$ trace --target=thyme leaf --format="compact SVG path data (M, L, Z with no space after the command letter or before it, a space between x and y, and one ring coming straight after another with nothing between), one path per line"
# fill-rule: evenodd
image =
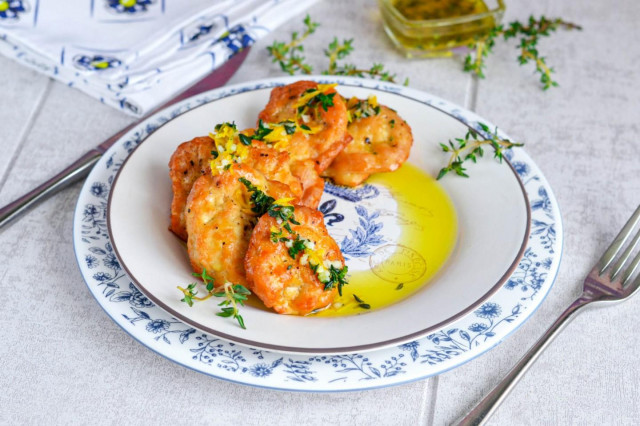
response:
M371 308L371 305L367 303L363 302L365 301L363 300L355 294L353 294L354 299L358 302L358 307L362 308L363 309L367 309L367 310Z
M437 177L438 180L445 176L448 172L453 172L459 176L465 177L469 177L463 164L468 161L476 163L478 158L484 156L484 150L487 145L493 149L495 158L500 162L502 162L504 150L508 150L514 147L520 147L525 144L519 143L504 139L499 139L497 127L492 133L486 124L482 123L477 123L483 132L490 137L481 139L481 135L473 129L469 129L464 138L457 138L448 141L448 144L441 143L440 146L443 152L450 153L450 159L447 166L441 169Z

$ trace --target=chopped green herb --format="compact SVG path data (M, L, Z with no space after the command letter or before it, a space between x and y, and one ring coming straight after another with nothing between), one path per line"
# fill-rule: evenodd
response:
M299 234L295 234L295 235L294 239L290 239L291 243L291 247L288 248L288 252L291 258L295 259L300 252L304 252L305 246L306 248L305 241L306 240L301 239Z
M291 135L295 133L296 129L296 123L290 120L288 120L281 123L283 126L287 135Z
M404 285L405 284L401 283L400 284L399 283L395 289L397 290L399 290L403 289Z
M237 130L237 126L236 126L235 122L230 122L232 123L227 122L223 122L223 123L216 124L215 127L214 126L216 132L220 131L221 128L225 126L227 126L233 129L233 130Z
M252 142L251 143L252 139L251 137L241 133L238 134L238 135L241 143L247 146L250 146Z
M366 303L359 297L355 294L353 294L354 299L358 302L358 306L363 309L370 309L371 307L370 305Z
M325 283L325 291L334 288L334 286L337 286L339 295L342 296L342 287L348 283L346 276L348 269L346 265L339 269L331 265L329 269L330 279Z
M243 177L240 177L239 180L247 189L251 194L250 200L252 204L252 211L259 216L261 216L267 212L272 205L275 200L274 198L269 196L262 191L254 185L247 179Z

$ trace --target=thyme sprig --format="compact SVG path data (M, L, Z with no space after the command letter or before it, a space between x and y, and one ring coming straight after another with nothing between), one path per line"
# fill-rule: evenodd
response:
M469 46L472 51L465 58L464 71L471 72L481 78L485 77L484 72L486 65L485 60L492 51L497 39L501 37L505 41L514 38L520 37L520 53L517 58L520 65L524 65L533 62L539 75L543 90L558 86L557 82L552 78L553 68L547 65L546 58L540 55L537 45L540 38L549 36L553 32L560 28L568 30L582 30L580 26L559 18L551 19L542 16L538 19L531 16L527 22L514 21L506 25L499 25L490 30L487 34L477 37Z
M221 290L216 291L214 284L214 278L208 275L206 269L203 269L202 274L192 273L193 276L201 279L207 291L205 297L198 297L197 283L191 283L185 288L178 286L177 288L182 292L184 296L181 301L186 303L192 308L194 301L203 301L212 297L225 297L225 300L217 305L222 306L221 311L215 315L225 317L233 317L237 321L241 328L246 329L242 316L239 314L238 305L244 306L244 302L251 293L247 288L240 284L225 283Z
M383 64L375 63L370 68L362 68L350 63L340 63L354 51L353 39L345 39L341 42L335 37L323 52L329 61L326 69L320 72L325 75L336 75L374 78L383 81L396 82L396 75L386 70ZM305 62L306 58L301 53L305 51L302 43L309 35L313 34L320 24L311 20L307 14L303 21L304 29L301 36L298 32L293 32L290 42L275 41L272 45L267 48L273 63L278 63L283 72L293 75L297 73L306 74L312 74L313 67ZM408 86L408 79L405 79L404 84Z
M201 274L196 273L192 273L193 276L200 278L203 282L207 290L206 296L202 297L197 296L198 292L197 288L197 283L192 283L187 286L187 288L177 287L184 295L183 299L180 301L187 303L191 308L194 301L202 301L206 300L212 296L214 292L214 279L207 274L206 269L203 269Z
M214 296L219 297L224 297L225 299L217 305L222 307L220 312L215 315L225 318L232 317L237 321L241 328L246 329L243 318L239 313L238 305L244 306L244 303L251 293L247 288L240 284L233 284L229 282L224 284L223 291L213 293Z
M366 69L360 68L353 64L348 63L340 64L337 62L346 58L353 50L353 39L344 39L340 44L336 36L328 47L324 52L329 59L328 69L321 73L327 75L333 75L352 76L364 78L367 77L389 82L396 82L396 74L393 74L386 70L383 64L379 63L374 63L370 68ZM403 83L406 86L410 83L407 77Z
M448 141L448 144L441 143L440 146L444 153L450 153L450 159L447 166L441 169L437 177L438 180L445 176L448 172L453 172L459 176L468 177L466 170L463 165L466 161L470 160L475 164L478 157L483 157L484 153L484 147L488 145L494 150L494 156L498 161L502 162L504 150L508 150L514 147L520 147L524 145L523 143L518 143L505 139L499 138L497 127L492 133L486 124L482 123L478 123L479 126L489 138L481 138L480 134L473 129L469 129L464 138L457 138Z
M309 35L313 34L320 24L313 22L308 14L303 21L305 28L301 35L297 32L293 32L291 36L291 41L287 43L279 41L275 41L271 46L267 47L269 54L273 57L272 62L278 63L283 71L293 76L297 71L306 74L311 74L313 70L312 66L305 63L305 57L300 54L305 50L302 43Z

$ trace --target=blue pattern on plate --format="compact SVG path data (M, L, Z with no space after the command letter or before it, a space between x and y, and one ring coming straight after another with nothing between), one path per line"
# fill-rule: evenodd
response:
M113 147L108 156L96 166L91 175L101 176L101 180L88 181L81 196L89 200L77 212L74 227L78 230L81 244L76 241L77 255L88 285L102 290L93 293L118 324L146 345L180 363L213 376L242 383L291 390L355 390L392 385L422 378L450 369L489 349L520 324L532 312L522 315L529 309L535 309L551 286L559 263L559 242L556 237L556 227L561 227L557 207L544 178L535 165L523 151L509 152L509 158L521 178L528 177L525 187L530 197L537 194L538 198L532 202L532 229L526 251L516 270L503 287L501 303L494 297L460 320L421 339L390 348L367 353L329 356L288 356L238 345L201 333L172 317L148 300L122 271L106 234L106 198L116 172L133 148L151 132L171 119L201 104L239 93L283 84L273 82L221 89L214 98L206 95L185 102L144 122L130 137ZM371 185L356 189L343 188L327 183L325 189L327 193L351 202L359 216L359 226L341 243L346 253L355 256L382 242L377 221L378 212L370 212L358 201L379 196L379 191ZM409 92L414 99L448 112L455 107L430 95ZM111 314L125 302L127 307L121 315L124 323ZM465 122L477 124L478 120L472 112L464 112ZM171 355L162 345L181 348L179 355ZM334 214L335 204L324 203L325 214ZM367 80L348 80L347 85L364 85ZM369 82L366 87L377 88L381 83ZM403 88L393 87L395 92L403 92ZM332 81L345 83L340 78Z
M355 229L349 229L351 237L346 236L340 244L340 248L346 259L349 259L345 256L360 257L364 257L369 256L372 252L374 247L378 246L385 242L380 232L383 228L383 223L374 221L380 216L379 210L370 214L364 206L355 205L355 209L359 217L359 222L360 226Z
M339 186L327 181L324 188L325 192L351 202L357 202L366 199L376 198L379 194L379 190L373 185L367 184L357 188L352 188Z

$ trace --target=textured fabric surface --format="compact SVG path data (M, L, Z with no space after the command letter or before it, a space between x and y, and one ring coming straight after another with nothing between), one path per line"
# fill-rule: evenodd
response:
M134 115L144 115L169 97L220 66L241 49L250 45L315 2L315 0L194 0L187 2L175 0L72 0L61 3L48 0L12 0L0 6L0 53L97 98L102 102Z

